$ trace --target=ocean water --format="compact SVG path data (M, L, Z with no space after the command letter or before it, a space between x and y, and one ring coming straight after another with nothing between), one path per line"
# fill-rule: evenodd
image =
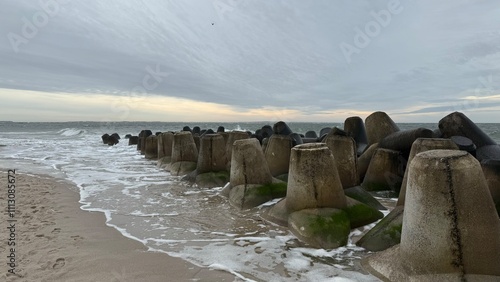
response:
M82 210L105 212L107 224L120 231L123 235L141 242L152 251L165 252L172 256L179 257L198 265L228 271L247 281L379 281L374 277L364 273L359 264L360 259L369 253L354 245L355 237L367 231L373 224L353 231L348 246L329 251L311 248L299 242L287 229L261 220L262 206L248 211L240 211L230 206L226 198L219 196L220 188L209 189L189 185L156 166L156 161L147 160L139 154L135 146L128 146L128 140L123 138L128 133L135 135L142 129L149 129L153 131L179 131L185 125L216 129L220 124L228 130L255 130L266 123L163 123L127 122L107 123L85 122L51 123L22 123L0 122L0 166L1 170L16 169L18 173L45 174L75 183L79 188ZM302 123L288 123L293 131L304 133L309 130L319 131L322 127L343 126L339 124ZM101 134L118 132L122 138L121 143L112 147L102 144ZM477 124L496 141L500 142L500 124ZM400 124L401 129L424 127L432 129L437 128L437 124Z

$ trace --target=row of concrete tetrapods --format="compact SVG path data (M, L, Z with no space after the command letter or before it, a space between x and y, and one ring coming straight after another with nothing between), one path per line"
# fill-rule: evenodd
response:
M137 149L149 159L157 159L159 166L202 187L224 187L222 194L228 197L233 206L243 209L256 207L274 198L284 198L264 212L264 217L275 223L288 226L293 234L312 247L330 249L346 245L351 229L375 222L384 216L380 211L386 208L371 195L377 191L390 191L386 194L399 195L396 207L355 244L375 253L363 259L362 264L367 271L385 281L500 281L500 146L462 113L454 112L439 121L439 128L434 130L422 128L402 131L385 112L374 112L363 121L360 117L349 117L344 123L344 128L323 129L318 138L315 132L308 132L304 135L293 133L284 122L278 122L272 127L266 126L255 132L226 132L222 127L216 131L185 128L179 132L166 132L155 135L146 130L129 139L129 145L137 144Z

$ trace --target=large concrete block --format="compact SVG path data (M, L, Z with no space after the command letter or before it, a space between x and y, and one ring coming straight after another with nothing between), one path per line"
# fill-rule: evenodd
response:
M196 169L198 157L198 151L192 135L190 131L182 131L174 134L174 138L172 147L171 168L171 174L177 176L186 174Z
M272 175L277 176L288 173L290 161L290 153L293 146L293 141L289 136L274 134L268 139L268 142L265 148L264 155Z
M413 144L411 148L407 164L407 168L404 173L400 192L397 204L399 206L404 205L405 201L407 187L408 181L409 165L416 155L419 153L431 150L441 149L458 150L458 148L454 142L450 139L436 138L418 138Z
M445 138L450 138L454 136L463 136L469 138L475 145L477 147L476 152L476 158L480 161L488 159L500 159L500 146L491 138L485 133L473 122L466 116L462 113L458 112L454 112L441 119L439 122L439 128Z
M153 135L150 136L146 138L145 147L145 158L155 160L158 158L158 143L157 145L158 140L157 136Z
M378 149L378 143L376 143L371 145L366 149L362 155L358 157L358 161L357 162L359 178L360 182L362 182L365 176L372 158L374 153L375 153L376 149Z
M338 171L341 182L344 189L355 186L359 185L359 175L357 169L357 161L356 144L353 138L347 136L333 135L331 131L327 136L324 141L331 150L336 162L336 166Z
M228 133L228 134L226 146L226 156L228 160L226 167L229 172L231 167L232 154L232 150L234 142L238 140L245 139L249 139L250 137L247 132L239 131L232 131Z
M389 190L399 194L404 173L404 167L405 163L399 151L397 151L379 148L375 151L361 186L368 191L385 191Z
M291 212L311 208L336 208L341 209L346 207L346 200L338 172L336 168L336 162L329 148L323 143L312 143L295 146L291 151L290 168L286 198L287 209Z
M365 124L367 135L368 141L368 145L373 145L371 144L379 143L382 139L391 134L399 131L399 128L389 116L384 112L374 112L368 116L365 120Z
M170 165L171 161L172 151L173 145L174 133L170 132L164 132L159 135L158 136L158 166L161 167L165 168L166 166Z
M361 264L371 273L388 281L411 281L420 278L429 279L430 276L439 277L440 281L469 281L468 276L477 279L481 274L486 279L500 279L500 223L479 162L467 152L456 150L432 150L417 154L410 165L400 244L364 259Z
M363 120L357 116L352 117L348 117L344 122L344 129L348 134L350 136L355 140L356 144L357 151L357 155L361 155L368 147L368 141L365 126Z
M200 143L200 150L198 158L197 166L197 170L198 174L209 172L225 171L227 162L226 151L226 144L224 139L221 135L217 134L206 134L201 138Z
M482 169L493 200L496 208L500 217L500 160L483 160L481 164Z
M233 148L231 165L230 180L231 186L235 187L239 185L254 184L268 184L272 182L272 176L259 143L257 139L244 139L235 141L232 147Z

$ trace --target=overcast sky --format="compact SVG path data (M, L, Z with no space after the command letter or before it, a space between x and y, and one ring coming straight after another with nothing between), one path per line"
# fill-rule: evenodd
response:
M462 111L477 122L500 122L500 6L497 0L386 1L310 0L88 0L84 1L68 0L0 0L0 120L26 121L121 120L176 121L341 121L355 114L364 118L373 111L386 111L398 122L436 122L451 111Z

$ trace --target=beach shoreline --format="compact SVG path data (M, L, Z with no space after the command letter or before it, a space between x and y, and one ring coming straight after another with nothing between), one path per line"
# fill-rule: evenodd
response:
M227 272L199 267L179 258L172 257L164 253L150 252L142 243L124 236L117 230L106 225L106 219L104 213L84 211L80 208L78 187L68 181L56 179L45 175L32 175L27 172L15 171L15 189L9 189L7 170L3 169L0 174L0 184L3 190L0 194L1 222L7 226L0 228L0 250L3 255L0 258L1 271L0 280L5 281L238 281L237 277ZM15 206L9 204L8 200L15 198ZM9 261L15 261L13 267L9 266ZM7 258L13 254L16 258ZM6 219L11 219L10 224Z

